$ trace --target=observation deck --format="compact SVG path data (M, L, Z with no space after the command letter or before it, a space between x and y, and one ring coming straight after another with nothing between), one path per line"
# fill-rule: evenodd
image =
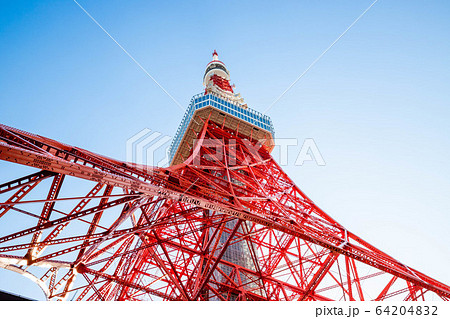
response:
M169 153L171 165L175 165L184 161L189 155L195 139L202 128L202 123L191 120L197 116L203 119L210 118L210 120L223 126L233 130L242 135L246 136L250 139L255 139L262 142L264 147L271 151L273 148L273 140L275 134L272 121L270 117L254 110L239 102L239 100L233 99L219 93L216 93L208 89L206 93L198 94L192 97L190 104L181 122L169 148Z

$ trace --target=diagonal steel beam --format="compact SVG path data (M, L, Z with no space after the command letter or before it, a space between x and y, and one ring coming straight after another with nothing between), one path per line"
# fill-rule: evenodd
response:
M310 295L317 287L328 272L331 267L333 264L337 259L339 255L336 253L330 253L322 265L316 272L308 285L305 290L305 292L301 298L299 298L299 300L303 300L307 299Z
M0 194L22 187L31 183L37 181L43 180L49 177L57 175L56 174L56 173L48 171L43 170L39 171L39 172L22 177L2 184L0 184Z
M223 246L221 250L209 272L204 278L202 283L199 287L193 299L193 300L197 300L201 293L204 288L208 282L214 271L221 260L228 247L230 243L240 226L242 222L243 221L239 219L236 224Z

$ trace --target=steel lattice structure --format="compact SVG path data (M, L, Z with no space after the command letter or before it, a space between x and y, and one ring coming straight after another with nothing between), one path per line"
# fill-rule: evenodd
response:
M35 168L35 173L1 184L0 225L8 225L6 233L0 234L0 266L25 275L35 281L42 289L48 299L106 300L384 300L392 298L405 300L450 299L450 287L407 266L379 250L348 230L316 206L292 181L270 155L270 145L246 132L241 126L225 125L228 117L208 106L194 114L191 123L195 123L197 129L188 128L192 140L187 157L167 168L150 167L116 160L4 125L0 126L0 160Z

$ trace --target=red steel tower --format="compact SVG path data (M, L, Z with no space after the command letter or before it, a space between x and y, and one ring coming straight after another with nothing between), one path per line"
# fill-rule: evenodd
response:
M212 61L208 64L203 81L206 91L193 97L170 148L171 164L168 168L151 167L115 160L89 151L0 124L0 160L35 168L35 173L0 184L0 267L22 274L39 285L47 299L58 300L299 300L377 300L396 299L405 300L450 299L450 287L402 263L374 247L344 227L314 204L292 181L270 155L273 145L274 131L270 118L249 108L230 84L229 71L214 52Z

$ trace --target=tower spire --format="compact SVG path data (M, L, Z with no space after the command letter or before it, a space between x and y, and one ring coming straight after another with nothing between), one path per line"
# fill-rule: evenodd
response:
M205 72L203 79L203 84L206 88L206 92L212 91L220 95L225 96L230 99L234 99L234 94L233 89L230 83L230 74L227 68L223 62L218 59L218 54L215 49L212 55L212 61L208 63Z

